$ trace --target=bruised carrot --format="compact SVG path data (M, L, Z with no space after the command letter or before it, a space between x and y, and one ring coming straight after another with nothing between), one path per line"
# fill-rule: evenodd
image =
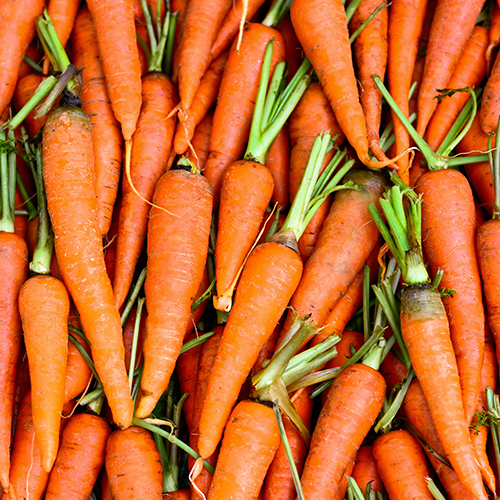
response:
M356 455L356 459L352 473L352 477L363 492L365 491L368 484L370 484L371 491L377 491L384 492L384 487L375 462L372 451L372 446L361 446Z
M196 128L191 142L194 152L189 149L187 152L187 157L196 167L202 171L204 170L207 159L208 159L210 138L212 129L213 113L209 112Z
M0 6L0 46L3 47L0 58L0 117L4 113L14 94L19 71L23 58L28 47L35 34L35 19L42 14L44 6L44 0L21 0L23 1L6 2L2 2Z
M104 387L116 425L127 428L131 423L133 408L128 379L125 370L121 323L119 314L114 302L113 292L105 267L100 230L98 226L94 185L95 181L91 126L85 114L78 107L62 106L52 111L44 128L43 143L43 169L48 208L55 236L55 249L64 282L77 307L83 328L91 344L94 363ZM90 285L90 275L95 285Z
M111 223L113 209L117 195L122 162L123 142L119 124L113 113L109 95L106 86L104 70L99 53L96 37L96 32L88 7L83 7L77 15L72 36L73 62L76 68L82 71L82 108L87 114L92 125L93 141L96 175L96 190L98 202L98 210L99 226L103 235L108 233Z
M110 428L102 417L83 413L74 415L69 419L62 434L61 446L55 463L50 476L45 497L48 500L64 499L69 500L87 500L91 493L100 471L104 464L106 444L107 439L110 433Z
M185 333L190 320L192 302L202 279L207 256L212 207L212 194L209 184L201 175L184 170L180 167L164 174L157 183L148 225L148 271L145 284L146 302L148 313L146 324L146 337L143 345L144 361L144 369L141 381L142 395L135 415L139 418L145 418L151 413L162 393L166 389L180 351Z

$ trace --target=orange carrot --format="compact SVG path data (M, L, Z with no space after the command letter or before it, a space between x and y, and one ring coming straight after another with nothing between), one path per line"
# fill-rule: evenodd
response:
M143 348L145 362L141 383L142 395L135 415L139 418L145 418L151 413L162 393L166 389L180 351L185 333L190 320L192 302L202 279L207 256L212 207L212 194L208 182L200 175L177 168L165 173L157 183L148 225L148 271L145 284L146 302L148 313L146 324L146 335Z
M289 79L293 77L301 65L303 58L303 51L299 41L298 40L292 25L289 13L288 13L279 24L277 28L284 37L286 45L286 59Z
M481 128L485 134L489 135L495 133L499 115L500 117L500 102L498 98L497 91L499 85L500 75L500 58L497 53L491 72L484 88L484 92L481 104L481 108L479 113L479 121Z
M380 368L380 372L384 377L386 381L387 385L388 391L392 391L395 386L399 384L403 383L408 371L405 365L400 360L397 356L389 352L382 363Z
M436 89L442 89L447 87L460 57L471 34L479 14L484 4L484 0L467 1L447 0L440 0L437 4L431 27L425 60L424 73L418 96L418 106L417 131L419 135L423 137L430 119L437 105L436 94Z
M357 484L364 493L369 483L372 491L379 491L383 493L385 489L375 463L372 451L372 446L362 446L357 453L352 475L353 479L355 479Z
M66 371L65 391L64 402L66 404L84 391L87 387L92 375L90 367L85 359L72 342L68 342L68 353ZM75 333L71 331L71 335L77 339L90 356L90 348L84 340Z
M500 7L497 5L493 5L493 10L489 32L489 43L485 54L487 64L488 74L490 70L493 63L492 56L493 50L497 48L500 43Z
M106 85L115 116L120 123L125 141L130 141L135 130L141 107L141 73L138 54L135 29L133 4L132 0L89 0L87 4L93 19L101 59L106 80Z
M153 439L149 432L140 427L133 426L127 429L113 432L107 441L105 462L108 479L114 500L134 500L140 498L161 499L162 491L162 466L160 456Z
M63 499L68 500L87 500L91 493L100 471L104 464L105 456L106 442L110 433L110 428L103 418L88 414L76 414L69 419L62 434L62 439L60 449L49 479L45 500Z
M272 196L272 205L276 204L283 210L288 206L288 177L290 166L290 142L288 134L288 127L285 125L279 133L269 152L268 156L266 160L266 165L272 174L274 181L274 190Z
M35 19L42 14L44 6L44 0L20 0L22 1L4 2L0 3L0 46L2 46L2 51L0 57L0 117L5 112L14 94L19 71L26 51L35 34Z
M82 108L87 114L92 125L96 178L96 190L98 202L98 210L99 226L103 235L108 233L111 223L113 208L117 197L122 159L123 141L119 125L114 115L106 86L105 77L96 38L96 33L88 7L83 7L76 17L74 30L72 35L73 63L77 69L82 71Z
M187 152L187 157L199 170L203 171L205 167L209 152L209 145L212 128L213 112L209 112L196 128L191 143L194 153L189 149Z
M86 116L80 109L68 106L62 106L52 111L44 128L43 145L43 167L48 209L55 236L55 249L65 285L70 293L80 314L83 328L91 344L94 363L104 387L116 425L127 428L131 423L133 407L124 361L124 352L120 317L114 302L113 291L105 268L100 231L97 218L91 125ZM93 285L89 284L91 275Z

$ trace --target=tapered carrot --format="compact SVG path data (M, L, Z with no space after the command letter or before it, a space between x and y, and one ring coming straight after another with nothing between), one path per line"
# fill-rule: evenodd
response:
M420 136L424 135L429 121L437 105L435 97L437 93L436 89L442 89L447 87L460 57L476 22L477 17L484 4L483 0L466 1L446 0L440 0L437 4L432 24L425 60L424 73L418 96L418 104L417 131Z
M55 277L39 275L31 278L21 288L19 296L19 307L30 368L33 419L37 444L41 454L41 464L45 471L50 472L57 455L59 444L59 428L64 401L66 376L68 331L67 326L70 306L68 293L63 283Z
M4 113L14 94L19 71L23 58L28 47L35 34L35 21L37 17L41 15L44 7L44 0L22 0L24 1L4 2L0 5L0 45L3 47L0 58L0 116Z
M181 155L185 153L195 132L195 128L199 125L216 100L229 52L225 52L215 59L205 72L201 81L186 119L178 123L174 139L174 149L177 154Z
M485 54L488 41L488 33L487 29L481 26L475 26L460 58L448 85L449 88L461 88L468 87L475 88L480 84L486 75L486 61ZM442 142L463 107L469 98L469 93L457 93L452 96L444 98L442 102L437 107L427 127L426 134L427 141L431 148L436 150Z
M104 464L106 444L107 439L110 433L110 428L103 418L93 415L83 413L74 415L69 419L62 434L61 446L55 463L50 476L45 497L48 500L64 499L71 500L86 500L91 493L100 471Z
M99 225L104 236L108 233L111 223L113 209L117 195L122 162L123 142L119 124L114 115L111 105L109 94L106 88L105 76L96 38L96 32L88 7L83 7L77 15L72 35L73 63L77 69L82 70L82 107L89 117L92 126L96 177L96 188L98 203Z
M160 456L153 439L149 432L142 428L134 426L127 429L113 432L107 441L105 462L108 479L114 500L130 500L140 498L156 499L161 500L162 494L162 466Z
M64 282L78 309L83 328L91 343L93 360L100 377L117 426L128 427L132 420L133 405L124 363L124 352L120 317L114 302L113 292L106 271L96 210L95 181L91 125L84 113L79 108L62 106L52 111L44 128L43 145L43 166L48 208L55 236L55 248ZM90 275L94 284L90 286Z
M116 119L120 122L124 139L130 141L135 130L141 107L141 76L135 30L133 4L132 0L89 0L87 4L92 16L99 48L99 52L103 66L108 93ZM121 40L117 45L116 40Z
M145 287L148 316L146 324L146 336L143 347L145 363L141 383L142 394L136 413L137 418L145 418L151 413L162 393L166 389L180 351L191 313L191 305L201 282L208 250L208 240L211 222L212 196L209 184L201 175L184 170L180 167L164 174L157 183L148 225L148 270Z
M352 475L353 479L355 479L357 484L364 493L369 483L372 491L377 491L384 492L385 489L375 463L372 451L372 446L365 445L359 448L357 453Z
M412 77L418 51L418 44L422 29L427 4L427 0L415 0L411 1L397 0L392 3L389 19L388 39L389 43L387 76L390 93L399 107L406 117L410 116L408 97L413 78ZM395 153L399 154L410 147L410 137L400 120L392 113L394 125L396 148ZM398 161L399 173L403 180L408 181L409 156L406 155Z
M187 157L196 167L202 171L204 170L206 162L208 158L209 150L209 145L212 128L213 116L213 112L209 112L196 128L191 143L194 153L189 149L187 152Z

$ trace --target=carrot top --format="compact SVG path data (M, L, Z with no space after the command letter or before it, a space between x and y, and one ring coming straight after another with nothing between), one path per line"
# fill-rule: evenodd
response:
M16 171L16 153L12 146L14 139L13 132L9 132L7 139L5 131L0 130L0 221L0 231L5 232L10 232L14 233L15 199Z

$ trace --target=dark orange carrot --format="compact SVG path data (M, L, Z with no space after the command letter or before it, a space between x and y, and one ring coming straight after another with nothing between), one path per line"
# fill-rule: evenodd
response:
M284 37L286 46L286 59L289 78L293 77L302 63L303 57L303 50L293 28L289 14L287 14L280 23L277 28Z
M131 500L141 498L161 499L162 491L162 466L159 452L150 433L141 427L134 426L127 429L113 432L107 441L105 463L109 483L114 500Z
M483 80L486 75L486 64L485 53L488 40L488 33L487 29L481 26L475 26L472 33L458 62L455 71L452 76L448 85L449 88L462 88L467 87L476 88ZM470 97L468 93L457 93L452 96L447 97L438 105L427 127L426 134L427 142L435 151L443 141L456 118Z
M383 435L376 439L373 445L373 454L377 466L377 470L391 499L396 500L405 500L411 498L415 498L432 500L434 498L428 488L426 479L429 475L424 454L418 442L407 430L396 430Z
M485 86L479 114L479 121L482 131L488 135L493 134L496 130L498 119L500 115L500 102L498 98L498 89L500 78L500 59L498 53Z
M372 74L377 74L384 79L388 56L388 9L383 9L376 15L354 41L354 55L358 70L357 76L360 86L360 100L365 116L369 147L375 156L382 161L386 157L380 148L379 136L382 108L382 95L373 81ZM378 0L363 0L354 13L351 23L351 30L355 31L362 25L379 5Z
M146 302L148 313L146 324L146 335L143 348L145 362L141 383L142 395L135 415L139 418L145 418L151 413L162 393L166 389L180 351L185 333L190 320L192 303L202 281L208 249L208 243L212 213L212 194L208 181L200 175L180 168L169 171L161 177L156 186L148 224L148 271L145 284Z
M96 38L96 33L88 7L83 7L76 17L74 30L72 35L73 63L77 69L82 70L82 107L89 117L92 126L96 177L96 188L98 203L99 225L104 236L108 233L111 223L113 209L117 195L122 162L123 142L119 124L114 115L106 86L105 77Z
M497 48L500 43L500 8L496 3L493 7L493 11L491 21L489 32L489 41L485 56L487 65L488 74L490 70L493 63L492 56L492 52Z
M108 93L115 116L120 123L125 141L130 141L135 130L141 107L141 73L137 47L133 5L132 0L89 0L87 4L92 16L99 48L99 52L103 66Z
M213 112L209 112L196 128L191 143L194 153L189 149L187 152L188 159L199 169L203 171L205 167L209 152L209 145L212 128L213 116Z
M413 78L413 73L418 51L418 44L422 29L428 0L395 0L391 6L389 21L388 39L389 39L387 76L389 89L391 94L398 106L407 118L410 114L409 105L409 93ZM399 154L410 147L410 137L404 126L394 113L392 113L394 127L396 148L394 153ZM398 161L399 174L405 182L408 182L409 155L406 155Z
M44 79L44 77L33 73L34 74L29 74L17 81L16 90L14 96L14 105L16 110L20 110L28 101L33 95L38 87ZM35 118L35 109L26 117L25 121L28 127L29 135L30 137L34 137L38 131L42 128L46 121L46 116L36 119Z
M271 148L266 161L266 165L273 175L274 183L274 190L272 196L272 205L277 204L283 210L287 207L289 195L288 192L288 178L290 166L290 142L288 132L288 127L285 125L281 130Z
M50 476L45 497L46 500L87 500L91 493L100 471L104 464L105 456L106 442L110 433L110 428L103 418L93 415L83 413L74 415L69 419L62 434L61 446L55 463Z
M4 113L14 94L19 71L26 51L35 34L35 19L42 14L44 6L44 0L21 0L23 1L6 2L2 2L0 6L0 46L3 47L0 58L0 117Z
M39 45L36 39L31 42L31 43L27 49L25 55L29 57L37 63L41 62L43 55L43 49ZM19 71L18 77L18 81L28 74L32 73L33 69L23 58Z
M22 286L19 295L19 308L30 369L32 410L37 445L41 454L41 464L45 471L50 472L56 458L59 445L60 423L64 401L66 376L68 332L68 320L70 305L68 292L61 281L51 276L38 275L31 278Z
M186 119L178 123L174 139L174 146L175 152L179 155L184 154L189 147L189 143L193 137L196 128L207 114L209 110L216 101L218 92L229 53L225 52L212 62L205 72L201 81Z
M372 491L379 491L383 493L385 489L375 463L372 451L372 446L365 445L359 448L357 453L352 475L353 479L355 479L357 484L364 493L369 483Z
M91 125L86 116L79 108L62 106L52 111L44 128L43 143L43 169L48 208L55 236L55 249L64 282L77 307L83 328L91 344L94 363L104 387L116 425L127 428L131 423L133 407L127 375L125 370L121 323L119 313L114 303L113 291L105 267L100 229L98 225ZM92 276L93 287L88 276Z
M397 356L389 352L382 363L380 368L380 372L384 377L386 381L387 385L388 391L392 391L395 386L399 384L403 383L408 371L404 364L400 360Z
M254 375L264 368L264 363L268 362L272 357L275 351L276 345L280 331L281 331L282 325L284 318L282 317L276 326L273 332L260 351L257 359L252 369L252 375Z
M108 479L105 468L104 467L101 473L101 480L100 485L101 483L102 499L100 500L113 500L113 496L110 488Z
M236 51L235 42L231 48L219 92L219 96L213 120L212 134L210 140L210 153L205 167L204 174L211 184L214 195L214 199L217 203L223 174L227 167L242 156L249 134L260 76L260 70L265 49L269 41L274 37L273 50L273 57L271 65L271 75L278 61L284 60L284 41L280 33L275 30L259 24L249 24L245 28L240 49Z
M437 95L436 89L442 89L447 87L475 24L478 16L484 4L484 0L467 1L453 0L440 0L437 4L431 27L425 60L424 73L418 96L418 104L417 131L419 135L423 137L429 121L437 105L437 100L433 98Z

